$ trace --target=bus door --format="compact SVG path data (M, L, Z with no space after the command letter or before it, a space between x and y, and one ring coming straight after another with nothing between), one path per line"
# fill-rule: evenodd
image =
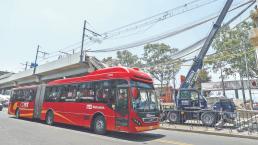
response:
M40 119L42 108L42 106L44 98L45 90L46 86L45 84L43 85L39 85L37 88L35 101L34 110L33 117L39 119Z
M122 128L124 127L128 127L129 125L129 117L128 100L129 102L128 95L128 82L125 80L118 80L117 85L116 91L115 112L115 124L116 128L123 130Z

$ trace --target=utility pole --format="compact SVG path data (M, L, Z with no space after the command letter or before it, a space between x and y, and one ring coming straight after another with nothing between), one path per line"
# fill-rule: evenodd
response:
M226 97L225 88L224 81L224 77L222 67L222 63L218 64L220 65L220 72L222 84L223 94L224 97Z
M27 60L25 64L24 63L20 63L25 66L24 70L26 71L28 66L28 62L29 63Z
M246 53L247 51L246 47L244 47L245 53L244 51L245 63L246 72L247 80L247 86L249 91L250 103L250 109L253 110L253 102L251 89L250 84L249 72L248 61Z
M33 74L35 74L36 68L37 66L38 54L41 53L45 56L45 55L49 53L42 51L39 50L40 46L39 44L37 47L36 57L34 62L34 66L32 67L34 67Z
M83 60L83 53L84 43L85 35L86 25L87 21L85 19L84 21L83 33L82 38L81 48L80 57L80 62L84 61Z
M240 79L241 83L242 93L244 105L245 109L246 107L246 100L245 91L243 79L243 75L241 73L240 75Z
M80 62L84 61L83 60L83 56L84 46L85 36L89 37L92 38L90 36L86 35L85 35L85 31L90 32L92 35L97 36L101 36L101 35L87 28L86 29L86 25L87 21L85 19L84 22L83 30L82 39L81 47L80 58Z
M38 57L39 49L40 46L38 44L37 49L36 56L34 64L34 67L33 74L35 74L37 62Z

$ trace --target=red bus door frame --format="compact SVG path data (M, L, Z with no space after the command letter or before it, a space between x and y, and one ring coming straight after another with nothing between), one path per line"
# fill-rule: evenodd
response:
M116 94L115 109L115 125L116 129L121 130L127 130L129 126L129 107L128 109L129 105L128 106L129 97L128 88L117 88ZM121 92L126 92L126 98L121 98L120 93L123 93Z

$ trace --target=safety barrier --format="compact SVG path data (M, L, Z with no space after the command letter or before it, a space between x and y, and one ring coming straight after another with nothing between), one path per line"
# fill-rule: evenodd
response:
M236 112L224 112L207 110L185 111L181 111L169 110L171 111L166 110L161 113L161 127L179 129L187 130L202 131L212 132L229 133L233 133L250 135L254 135L258 136L258 111L237 110Z

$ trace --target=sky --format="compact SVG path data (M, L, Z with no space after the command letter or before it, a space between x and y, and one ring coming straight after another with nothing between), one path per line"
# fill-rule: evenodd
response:
M40 50L50 54L44 57L48 59L39 58L39 64L49 62L58 58L59 50L66 51L71 50L73 47L67 47L74 43L79 42L75 47L79 47L82 35L83 20L88 20L87 28L91 29L100 34L119 27L156 14L185 4L193 0L103 0L0 0L0 70L5 71L18 72L23 71L25 66L23 65L26 61L33 62L35 58L37 45L40 45ZM174 17L156 24L147 29L142 30L137 34L126 37L126 34L116 38L92 45L93 46L86 45L84 49L89 49L93 50L113 47L143 39L155 35L174 30L218 12L222 9L226 0L217 0L211 4ZM175 48L182 49L204 37L208 34L214 21L211 21L192 30L157 42L160 43L165 43ZM89 53L89 55L94 56L100 59L111 56L116 57L115 52L110 53ZM140 56L143 52L143 46L132 48L129 51ZM235 23L242 21L245 17L249 15L249 11L237 19ZM228 14L225 19L227 20L237 14L237 10ZM185 75L189 68L187 66L182 68L179 74ZM213 81L219 81L218 74L213 73ZM234 5L245 0L234 0ZM212 53L211 49L208 53Z

